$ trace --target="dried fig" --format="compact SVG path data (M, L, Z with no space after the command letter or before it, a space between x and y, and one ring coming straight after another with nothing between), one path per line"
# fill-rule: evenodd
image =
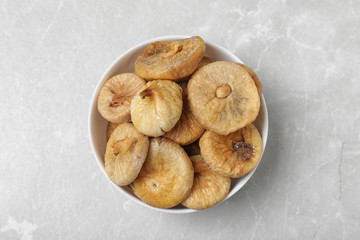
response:
M115 183L121 186L131 184L129 183L133 182L138 175L145 160L149 146L149 141L148 137L142 134L130 123L123 123L118 126L111 135L106 147L105 160L105 168L106 172L111 180Z
M138 130L144 134L149 136L156 137L160 136L171 130L176 124L180 118L183 106L182 97L182 90L180 86L172 81L164 80L156 80L145 83L147 84L142 87L134 97L131 103L131 118L133 123Z
M203 160L200 155L196 155L189 158L192 160L195 175L194 176L194 182L191 191L189 195L181 204L187 207L194 209L204 209L209 208L215 205L221 201L226 197L228 193L230 188L231 182L230 178L220 175L212 171Z
M219 134L226 135L239 129L247 125L255 120L258 114L260 107L260 99L254 82L248 73L241 67L234 63L220 61L206 65L195 72L188 83L188 96L191 110L195 117L202 126L208 130L212 131Z
M262 150L262 140L257 128L252 124L250 124L245 127L235 132L225 136L214 133L210 131L206 131L200 139L200 145L201 155L212 170L224 176L228 177L237 178L245 175L255 167L261 158Z
M150 141L150 145L149 152L141 171L139 175L131 185L135 195L146 203L152 206L162 208L170 208L179 204L187 197L190 192L193 183L194 171L190 160L185 152L177 143L165 138L152 138Z
M145 50L137 59L135 63L135 73L146 79L162 79L175 80L183 78L193 73L200 62L205 52L205 44L201 37L195 36L187 39L170 41L160 41L150 44Z
M98 98L98 110L101 115L107 120L114 123L119 123L130 122L131 117L130 114L130 104L133 97L140 88L146 84L145 80L139 77L133 73L123 73L115 76L109 79L104 85L100 91Z

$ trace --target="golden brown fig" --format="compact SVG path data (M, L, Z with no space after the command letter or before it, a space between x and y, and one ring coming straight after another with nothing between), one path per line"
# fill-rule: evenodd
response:
M254 82L248 73L241 67L234 63L219 61L204 66L194 73L188 84L188 98L190 102L191 111L202 126L208 130L212 131L219 134L226 135L239 129L249 124L255 120L259 112L260 106L260 99Z
M111 180L115 183L121 186L130 184L138 175L145 160L149 146L149 141L148 137L142 134L130 123L123 123L118 126L111 135L106 147L105 160L105 168L106 172Z
M260 98L261 98L262 94L262 85L258 77L254 71L249 67L241 63L236 63L245 69L249 74L252 78L257 88Z
M203 160L200 155L196 155L189 158L192 160L195 175L194 178L194 182L191 191L189 195L181 204L187 207L194 209L204 209L209 208L215 205L221 201L226 197L228 193L230 188L231 182L230 178L220 175L212 171Z
M161 208L170 208L179 204L187 197L190 192L193 183L194 171L190 160L185 152L177 143L165 138L152 138L150 141L150 148L145 162L139 175L131 185L135 195L149 205Z
M193 115L189 106L187 98L187 82L182 82L181 86L183 90L183 110L181 116L179 120L173 129L165 134L164 136L182 145L186 145L191 143L198 139L203 133L204 129L197 121Z
M164 80L156 80L145 83L147 84L142 87L134 97L131 103L131 118L133 123L138 130L144 134L149 136L156 137L160 136L171 130L176 124L180 118L183 106L182 95L182 90L180 86L172 81Z
M210 131L206 131L200 139L200 145L201 155L212 170L224 176L228 177L237 178L245 175L256 167L261 157L262 151L262 140L257 128L252 124L249 125L235 132L225 136L214 133Z
M103 117L110 122L119 123L130 122L131 118L130 113L130 104L133 97L140 88L146 84L145 80L139 77L133 73L123 73L115 76L109 79L104 85L100 91L98 98L98 110Z
M119 125L121 124L117 123L108 122L106 136L106 141L108 141L110 139L111 135L118 125Z
M193 73L200 62L205 52L205 43L200 37L196 36L187 39L170 41L160 41L150 44L145 50L137 59L135 63L135 73L146 79L162 79L175 80L183 78Z

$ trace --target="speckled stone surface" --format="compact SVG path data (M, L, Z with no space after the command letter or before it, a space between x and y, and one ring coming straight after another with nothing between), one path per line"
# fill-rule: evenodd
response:
M357 239L360 234L360 107L360 1L348 1L171 1L43 1L39 0L23 1L0 0L0 136L0 239L258 239ZM100 171L90 148L87 126L88 110L91 96L99 78L112 61L128 48L149 38L173 34L200 35L205 39L220 44L233 52L257 72L262 82L269 112L269 138L264 157L255 174L244 188L225 203L199 213L178 215L162 213L140 206L130 201L112 186Z

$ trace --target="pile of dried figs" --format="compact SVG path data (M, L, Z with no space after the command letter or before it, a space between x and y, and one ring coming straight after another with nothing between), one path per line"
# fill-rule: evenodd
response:
M189 38L172 41L160 41L150 44L135 62L135 73L122 73L112 77L103 85L98 97L98 111L108 121L105 160L105 170L112 181L121 186L129 185L137 197L151 206L162 208L170 208L180 204L193 209L203 209L211 207L224 199L230 190L231 178L237 178L245 175L257 165L262 153L262 138L253 123L259 112L262 87L257 75L248 67L242 64L222 61L212 62L211 58L204 56L206 47L204 42L199 36Z

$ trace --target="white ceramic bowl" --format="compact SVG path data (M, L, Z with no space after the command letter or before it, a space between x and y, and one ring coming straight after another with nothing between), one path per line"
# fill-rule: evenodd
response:
M100 114L97 109L97 100L98 94L101 88L106 81L113 76L120 73L130 72L134 72L134 64L136 59L150 43L162 40L173 40L187 38L190 36L177 36L166 36L160 37L146 41L135 46L125 52L116 59L108 68L101 77L97 85L92 97L89 112L89 117L88 122L90 143L96 159L101 170L108 179L110 183L126 196L140 205L164 212L173 213L184 213L195 212L196 210L186 208L180 205L170 209L164 209L152 207L139 200L128 186L121 187L115 184L108 178L104 168L104 157L106 145L106 134L107 122ZM215 61L224 60L222 61L238 62L242 62L239 58L229 51L218 45L205 40L206 46L206 51L205 55L211 57ZM254 123L262 136L263 144L263 149L265 149L268 133L268 117L265 99L262 95L260 113ZM227 196L223 201L228 199L241 189L254 173L256 168L245 176L237 179L232 179L232 182L229 194Z

